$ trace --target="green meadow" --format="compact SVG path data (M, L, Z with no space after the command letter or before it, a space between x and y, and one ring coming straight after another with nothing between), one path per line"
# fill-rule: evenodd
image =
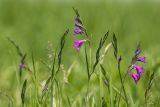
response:
M160 77L160 2L144 1L121 1L101 0L97 1L61 0L57 1L51 0L0 0L0 107L119 107L159 107L160 101L160 93L159 95L160 85L159 83ZM125 79L124 85L128 100L129 105L127 105L123 89L121 95L120 93L122 85L119 74L117 62L114 56L114 49L112 45L113 34L115 34L117 39L118 55L122 57L120 71L123 80L138 44L140 42L142 51L140 55L146 57L146 64L138 63L139 65L144 67L144 72L137 84L134 81L132 77L128 74ZM89 48L85 49L89 45L83 45L80 50L79 53L73 45L74 40L84 39L84 35L73 36L75 20L76 15L73 9L73 7L77 9L89 36L91 36L90 49ZM99 41L109 30L109 33L104 45L101 50L101 56L107 46L108 46L107 52L103 58L103 70L98 63L92 76L88 83L86 60L85 52L88 52L89 66L90 71L96 60L96 52L99 46ZM43 89L48 79L52 73L52 67L54 66L58 70L58 54L61 48L60 43L61 38L67 29L69 29L69 33L65 36L65 44L61 56L61 61L58 73L49 82L45 91ZM9 38L14 41L26 56L25 61L32 72L31 74L28 69L22 69L22 74L20 78L19 74L19 66L21 58L17 53L15 46L7 39ZM118 98L121 98L118 105ZM55 56L55 64L53 64ZM27 81L26 86L25 85L25 80Z

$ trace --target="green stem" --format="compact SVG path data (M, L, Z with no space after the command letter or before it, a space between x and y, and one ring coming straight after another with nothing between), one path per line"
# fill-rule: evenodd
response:
M126 103L127 105L127 107L129 106L128 101L127 95L125 90L124 83L122 79L122 77L120 69L120 62L118 62L118 70L121 83L124 94ZM119 107L120 98L118 102L118 107ZM121 97L121 93L120 91L120 95Z
M99 82L100 88L100 100L101 98L100 102L101 101L100 105L102 106L102 99L104 96L103 83L102 76L102 72L100 72L99 79L100 84Z
M86 66L87 71L88 81L90 80L90 75L89 68L88 57L86 48L86 44L85 47L85 54Z
M53 86L54 81L55 71L54 66L55 68L55 64L56 54L55 52L53 63L52 65L51 76L51 97L50 95L51 99L51 103L50 106L53 107L53 88L54 84Z
M129 66L128 67L126 74L124 76L123 83L122 81L123 85L128 74L129 70L133 70L129 68L131 67L131 65ZM121 98L121 95L123 87L121 87L120 92L120 94L118 102L119 103ZM119 105L120 104L118 104L118 105Z
M109 87L110 99L110 107L113 107L113 97L112 84L112 77L110 75L109 80L110 80L109 83Z

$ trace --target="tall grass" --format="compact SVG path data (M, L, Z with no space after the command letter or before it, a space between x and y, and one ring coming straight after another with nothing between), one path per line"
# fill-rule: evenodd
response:
M141 106L148 107L159 107L159 97L158 93L159 87L158 83L159 77L159 61L158 57L159 29L159 14L158 16L159 9L158 4L119 4L108 2L110 4L105 4L105 2L86 4L81 3L53 4L50 1L37 3L36 1L31 3L26 1L22 2L0 1L4 5L0 5L2 15L0 15L1 31L1 35L7 36L10 43L5 39L0 44L4 44L3 46L0 46L0 50L3 50L0 57L2 58L1 65L1 75L0 102L0 106L31 107L122 107L126 106L131 107L137 107ZM147 63L144 65L145 71L140 80L135 84L132 78L128 73L132 69L128 69L137 44L141 40L142 52L147 58ZM71 36L73 30L74 16L80 15L85 27L85 33L87 42L82 46L80 51L78 53L72 45L74 39L84 39L85 36L80 35L75 37ZM47 47L51 47L47 51L43 48L49 38L50 42ZM73 11L71 7L78 7ZM5 55L4 50L9 52ZM70 27L70 31L65 29ZM2 61L6 63L2 66ZM4 49L4 45L8 47ZM88 6L92 6L89 9ZM94 7L97 10L93 10Z

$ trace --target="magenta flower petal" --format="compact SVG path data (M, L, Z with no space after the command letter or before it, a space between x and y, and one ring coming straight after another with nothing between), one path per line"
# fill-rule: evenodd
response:
M136 65L132 65L133 67L137 72L137 74L142 75L140 74L144 73L144 68Z
M146 63L146 57L142 56L143 57L139 57L135 60L145 63Z
M81 34L82 32L82 30L80 29L75 29L74 31L74 35Z
M79 52L81 47L86 41L87 40L77 40L75 41L74 42L74 46L76 47L78 52Z
M134 79L134 80L136 84L139 80L140 79L140 75L132 73L131 71L130 73L129 73L132 78Z

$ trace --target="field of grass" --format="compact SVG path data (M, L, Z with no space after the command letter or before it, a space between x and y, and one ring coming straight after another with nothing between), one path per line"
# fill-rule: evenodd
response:
M143 1L131 2L114 2L102 0L98 1L77 1L72 0L68 1L36 0L0 0L0 107L51 107L128 107L159 107L160 101L160 96L159 92L160 88L159 82L160 78L160 16L160 3L156 2L147 2ZM145 71L136 85L132 77L128 74L125 79L125 83L121 84L121 79L123 80L131 61L139 41L141 44L142 56L146 56L147 63L143 64L138 63L139 65L144 67ZM85 39L84 35L73 36L73 32L75 28L74 24L76 15L73 9L73 7L77 8L89 36L91 36L90 45L86 42L81 48L79 53L73 45L74 40ZM94 64L96 60L96 52L99 46L99 41L109 30L109 34L100 52L101 57L106 47L109 46L106 54L103 58L103 63L98 63L93 74L88 82L85 48L88 56L89 67L89 72L92 72ZM19 76L19 65L22 58L18 55L15 47L11 41L14 41L18 46L24 55L26 52L25 64L27 64L27 68L22 68L22 75ZM114 32L117 38L118 56L122 57L120 64L120 70L122 78L120 76L117 62L114 55L114 49L112 45L114 43L112 39ZM61 38L67 29L69 29L69 33L65 37L65 44L60 55L60 42ZM125 98L124 89L121 93L122 85L124 85L127 96L127 101ZM59 63L58 53L61 57L61 62ZM118 104L119 96L120 98L120 104ZM58 73L56 75L55 73L57 69ZM55 65L54 62L54 56L55 58ZM46 85L46 91L44 89Z

